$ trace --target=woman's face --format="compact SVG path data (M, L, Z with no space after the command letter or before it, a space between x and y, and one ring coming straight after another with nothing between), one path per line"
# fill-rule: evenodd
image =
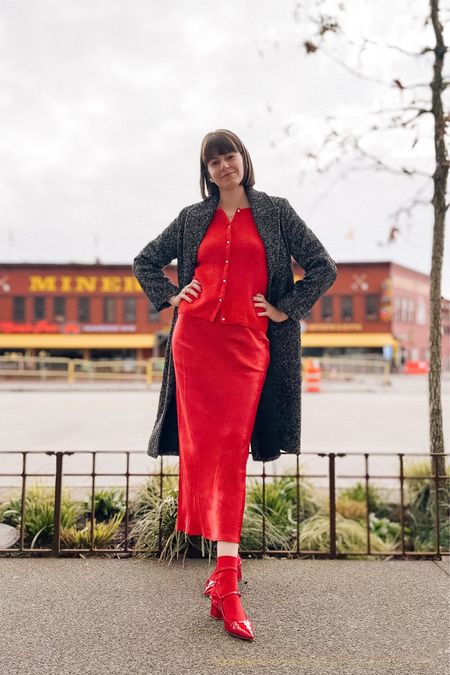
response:
M228 190L233 189L240 184L244 176L244 166L242 154L237 151L227 153L216 156L210 159L207 165L209 175L220 190Z

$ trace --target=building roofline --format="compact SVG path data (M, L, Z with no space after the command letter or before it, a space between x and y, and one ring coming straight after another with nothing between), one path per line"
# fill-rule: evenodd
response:
M132 261L120 263L95 261L91 262L59 261L60 262L38 261L31 262L29 261L19 261L9 262L0 260L0 266L47 266L51 267L60 266L85 267L91 267L95 266L102 267L123 267L132 266ZM343 260L339 261L335 260L337 265L393 265L414 271L418 271L414 269L406 267L394 261L385 260L355 261L347 261Z
M78 269L93 268L113 268L122 269L127 268L132 274L132 261L126 263L88 262L73 262L69 261L63 262L48 262L44 261L32 262L0 262L0 268L5 267L16 268L20 267L24 268L43 267L55 268L67 266ZM387 260L373 261L343 261L336 261L337 266L358 267L363 266L367 267L380 266L386 266L398 268L421 276L429 280L430 275L413 268L400 264L396 262ZM172 267L176 268L178 264L170 262L166 267Z

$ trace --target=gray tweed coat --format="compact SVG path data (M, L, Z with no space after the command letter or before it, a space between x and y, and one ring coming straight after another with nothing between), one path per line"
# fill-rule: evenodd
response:
M337 276L336 264L315 235L307 226L285 198L270 196L251 187L245 187L256 225L265 247L268 269L268 290L265 299L288 315L288 319L278 323L269 319L267 334L270 344L270 361L258 407L250 444L253 460L268 461L276 459L283 453L300 454L301 418L301 344L300 319L305 316L321 295L331 287ZM210 196L205 200L183 208L177 217L153 240L148 243L133 260L132 269L144 292L158 311L172 306L166 301L194 278L197 251L218 204L218 196ZM156 419L148 444L147 453L154 458L160 455L179 455L179 446L176 401L176 384L171 345L171 341L179 310L175 306L166 348L162 383ZM176 258L179 287L173 284L163 272L163 268ZM304 279L294 282L293 269L291 255L305 271Z

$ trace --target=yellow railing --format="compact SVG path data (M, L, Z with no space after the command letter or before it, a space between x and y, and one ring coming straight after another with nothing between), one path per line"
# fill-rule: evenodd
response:
M390 382L391 365L389 361L380 358L374 359L345 357L303 357L302 361L303 373L308 362L312 360L320 365L320 370L321 378L325 381L355 381L358 377L373 378L384 386L388 386Z
M114 359L102 360L72 359L64 357L36 357L17 355L0 356L0 379L11 378L47 380L63 379L69 383L80 381L119 380L126 381L143 381L148 384L161 382L164 362L164 358L154 357L144 360L126 359L118 360Z
M151 357L145 360L125 359L118 360L114 359L97 360L75 359L64 357L34 356L16 355L0 356L0 379L15 378L45 381L49 380L62 379L70 383L85 381L115 380L128 381L143 381L147 384L161 383L164 364L164 357ZM311 358L319 364L323 381L354 381L359 377L375 377L376 381L389 386L390 362L379 359L358 359L346 357L303 357L302 364L304 374L306 365Z

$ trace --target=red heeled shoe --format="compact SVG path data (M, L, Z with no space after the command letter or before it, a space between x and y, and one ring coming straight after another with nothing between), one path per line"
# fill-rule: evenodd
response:
M210 597L212 587L216 584L216 580L215 576L217 571L215 569L207 580L206 580L203 592L203 596ZM242 559L237 555L238 561L237 571L238 573L237 579L239 582L242 578Z
M228 620L224 612L223 602L225 598L231 595L237 595L241 598L241 593L236 589L220 595L217 585L215 583L211 590L211 601L210 616L218 620L223 620L224 624L224 629L230 634L241 639L250 640L254 640L254 631L250 620L245 613L246 619L242 620ZM224 567L216 571L218 573L227 570L233 570L237 572L237 569L233 567Z

